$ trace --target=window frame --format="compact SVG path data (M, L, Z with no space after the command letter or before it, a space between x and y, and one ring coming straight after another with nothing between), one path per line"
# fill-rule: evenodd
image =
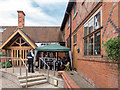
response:
M73 45L77 44L77 32L75 32L73 36ZM74 38L76 35L76 41L74 43Z
M77 13L77 3L75 1L73 9L73 19L76 17Z
M67 26L69 29L70 25L70 20L68 16Z
M67 41L67 47L70 48L70 38L68 38Z
M89 33L89 29L88 28L90 27L87 28L87 32L88 32L86 36L85 34L83 38L84 46L84 51L83 49L84 53L84 56L87 57L101 57L102 55L102 31L101 33L102 29L102 7L100 7L87 21L83 26L85 26L87 23L89 26L89 21L93 18L93 29L92 33ZM95 47L95 34L97 33L100 32L100 55L95 55L94 51ZM94 28L94 19L95 15L97 15L100 11L100 24L101 26L97 29ZM89 38L92 34L93 36L93 55L90 55L89 52ZM85 53L85 39L87 39L87 55L85 55L86 51ZM84 34L85 32L83 27L83 29Z

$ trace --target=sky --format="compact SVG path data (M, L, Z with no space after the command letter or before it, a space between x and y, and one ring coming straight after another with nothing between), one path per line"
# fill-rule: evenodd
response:
M0 0L0 26L17 26L18 24L18 15L17 11L20 10L24 11L25 15L26 13L25 20L25 26L60 26L62 23L64 16L67 5L69 0Z

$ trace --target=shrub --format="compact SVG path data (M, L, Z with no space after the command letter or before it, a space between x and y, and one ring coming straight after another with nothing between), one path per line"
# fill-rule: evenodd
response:
M108 40L104 45L105 46L105 50L107 54L108 58L108 60L112 60L113 63L118 63L118 62L120 55L120 37L118 38L116 38ZM120 67L118 66L117 65L117 69L120 70Z
M6 56L6 53L4 53L0 52L0 56Z
M8 63L7 61L6 65L5 62L2 62L1 65L2 68L5 68L5 66L8 68L12 66L9 61Z
M3 53L0 55L5 56L6 56L6 53Z

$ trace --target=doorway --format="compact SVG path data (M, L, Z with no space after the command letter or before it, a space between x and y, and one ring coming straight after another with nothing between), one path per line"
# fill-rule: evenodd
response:
M73 47L73 69L76 70L77 70L77 45L76 43Z
M14 64L15 66L19 66L20 62L18 61L21 61L17 58L22 58L25 64L27 64L27 59L28 61L27 56L27 54L30 50L31 49L33 48L21 37L20 37L14 41L7 49L10 49L11 51L11 57L18 57L14 59ZM12 65L13 63L13 58L12 60ZM23 64L23 63L22 62L22 64Z

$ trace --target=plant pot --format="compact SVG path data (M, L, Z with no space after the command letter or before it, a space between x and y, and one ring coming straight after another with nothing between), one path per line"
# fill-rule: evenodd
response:
M1 63L5 62L5 58L1 58ZM5 57L4 55L3 57Z

